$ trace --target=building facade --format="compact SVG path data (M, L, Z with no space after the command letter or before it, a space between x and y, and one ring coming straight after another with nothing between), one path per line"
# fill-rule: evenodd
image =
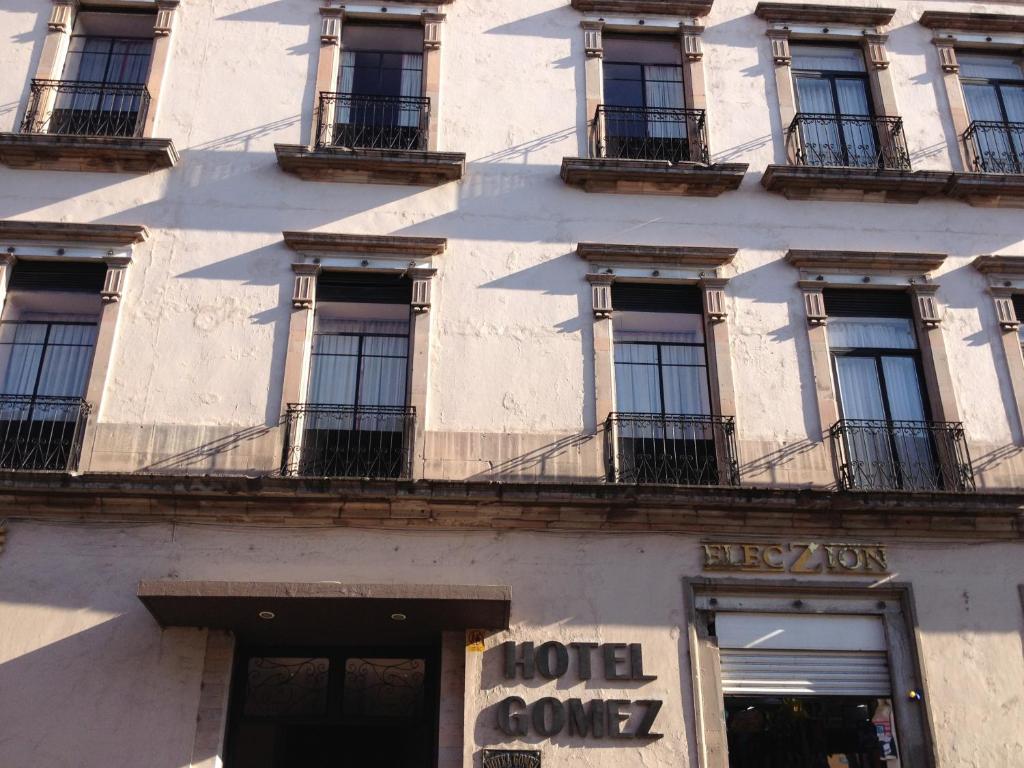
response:
M1024 6L1016 2L918 2L879 6L739 0L444 0L366 5L325 0L4 0L0 11L0 285L0 765L273 768L354 764L480 768L634 764L706 768L941 768L1024 765L1024 335Z

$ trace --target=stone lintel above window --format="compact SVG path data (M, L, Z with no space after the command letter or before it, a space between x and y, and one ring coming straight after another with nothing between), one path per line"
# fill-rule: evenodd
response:
M82 224L74 223L6 220L0 222L0 244L5 246L12 241L40 243L89 244L122 248L143 242L148 239L149 233L146 227L137 225L95 224Z
M585 12L648 14L660 14L691 17L702 17L709 14L713 4L713 0L572 0L571 4L574 9Z
M735 248L713 247L632 245L582 242L577 245L577 255L589 262L603 264L629 266L657 266L705 270L713 272L732 261L737 251Z
M943 11L925 11L919 19L919 23L929 29L954 32L996 33L1024 34L1024 16L1007 14L981 13L971 12L967 13Z
M887 274L893 276L913 277L925 275L939 268L946 258L946 254L866 251L812 250L791 249L786 253L785 261L802 272L810 273L850 275L850 283L859 275L868 276L880 274Z
M755 9L755 16L770 22L802 22L816 24L844 24L877 27L887 25L895 13L894 8L865 7L799 3L759 2Z
M333 252L402 255L422 258L440 255L446 250L447 238L426 237L384 236L319 232L285 231L283 235L285 243L289 248L298 251Z

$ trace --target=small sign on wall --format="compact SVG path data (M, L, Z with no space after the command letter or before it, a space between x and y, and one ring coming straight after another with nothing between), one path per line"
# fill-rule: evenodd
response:
M889 574L886 546L879 544L866 545L860 544L805 542L780 543L718 542L706 542L702 544L703 566L705 570L805 574Z
M541 768L541 754L539 750L500 750L484 749L481 768Z

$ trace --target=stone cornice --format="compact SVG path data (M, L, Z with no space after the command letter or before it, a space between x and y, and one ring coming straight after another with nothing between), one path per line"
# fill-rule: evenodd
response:
M866 7L797 3L759 2L755 10L755 16L770 22L797 22L862 25L874 27L886 25L890 22L895 12L893 8Z
M629 265L658 265L705 268L718 268L731 262L737 252L736 248L712 247L632 245L582 242L577 245L576 253L583 259L589 262Z
M343 526L439 530L454 529L495 530L729 533L751 536L793 533L827 533L858 537L1022 540L1024 525L1024 493L839 493L823 489L794 489L612 485L601 483L506 483L427 480L413 481L377 481L244 477L178 476L126 474L43 474L0 472L0 500L20 518L102 522L121 521L203 522L218 521L248 525Z
M10 242L84 243L120 247L124 247L145 241L149 234L146 226L136 225L87 224L54 222L3 220L0 223L0 245L5 245Z
M797 269L814 270L826 272L837 270L864 272L881 272L918 275L930 272L940 267L946 258L946 254L861 251L789 250L784 260Z
M979 272L986 275L1020 278L1024 277L1024 256L981 255L972 262L973 267Z
M1024 16L1019 15L984 13L963 13L943 11L924 11L919 20L920 24L931 29L953 31L989 33L995 32L1012 33L1024 33Z
M427 257L440 255L446 250L447 238L392 236L383 236L316 232L284 231L283 235L285 243L291 249L302 252L336 252L398 255L418 257Z
M712 9L713 0L571 0L571 4L574 9L585 12L625 13L630 14L661 14L691 17L702 17L708 15Z

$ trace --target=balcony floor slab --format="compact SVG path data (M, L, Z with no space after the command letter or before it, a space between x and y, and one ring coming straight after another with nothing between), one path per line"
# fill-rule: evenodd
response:
M178 154L171 139L100 136L75 136L48 134L0 133L0 163L12 168L27 169L142 174L173 167L178 162Z
M1024 174L953 173L951 177L946 191L951 198L962 200L975 207L1024 208Z
M739 188L748 167L746 163L728 163L706 165L695 163L672 163L661 160L641 160L610 158L587 158L565 157L561 166L561 177L565 183L590 192L713 197Z
M821 200L855 202L916 203L926 197L939 195L945 192L951 173L943 171L920 171L784 165L768 165L761 179L761 184L769 191L781 193L790 200Z
M461 179L465 168L465 153L406 150L328 148L311 149L302 145L274 144L279 166L285 171L309 181L391 184L401 184L419 186L436 186Z

